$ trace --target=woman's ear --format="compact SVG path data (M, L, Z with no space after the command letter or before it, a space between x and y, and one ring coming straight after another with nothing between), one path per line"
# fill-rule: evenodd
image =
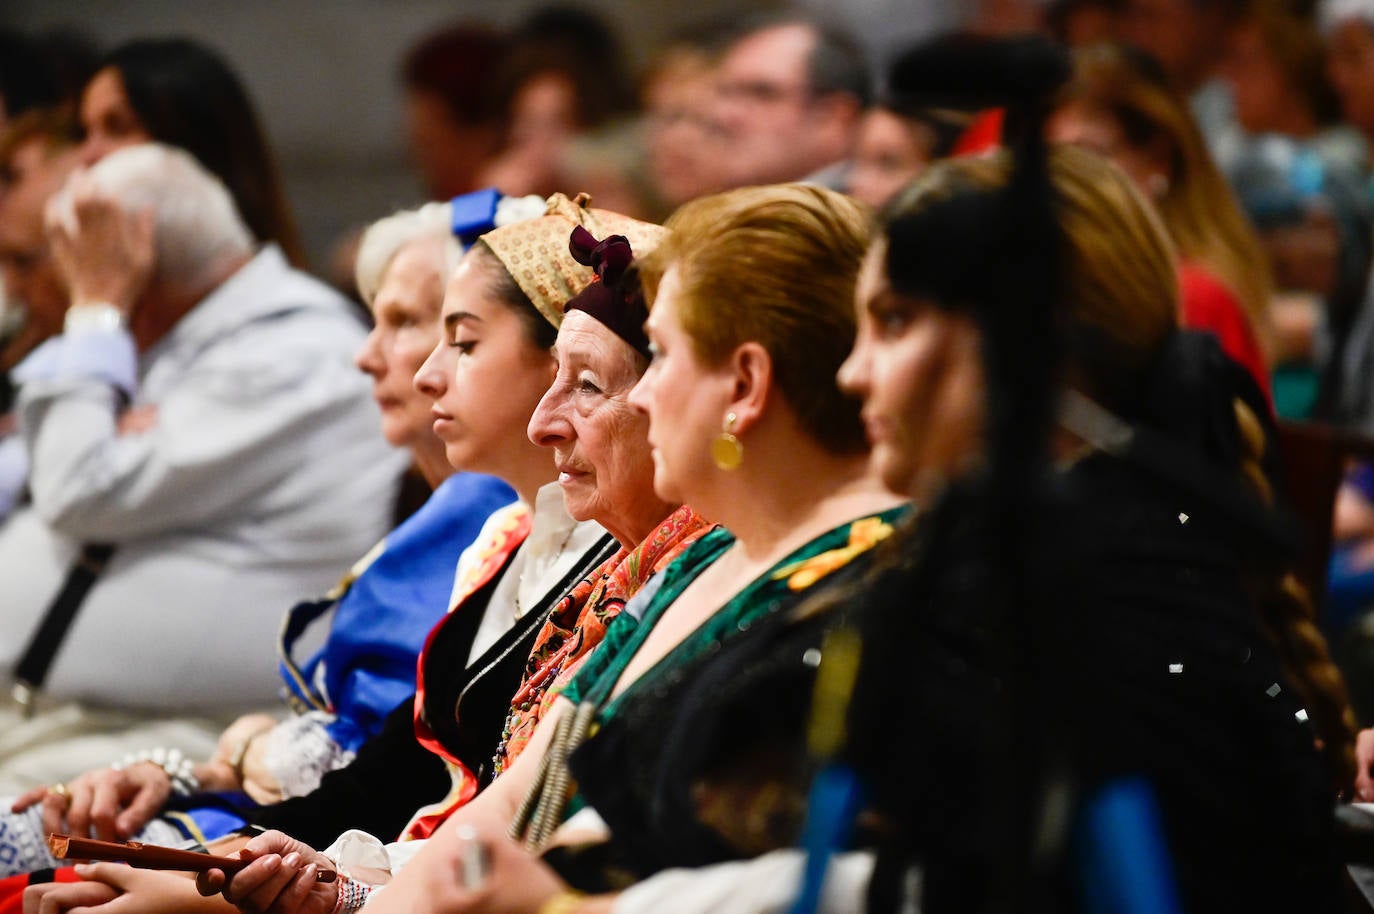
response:
M761 344L751 341L742 344L735 349L730 361L733 377L733 389L729 409L736 415L735 434L745 433L760 418L766 408L773 384L773 369L771 356Z

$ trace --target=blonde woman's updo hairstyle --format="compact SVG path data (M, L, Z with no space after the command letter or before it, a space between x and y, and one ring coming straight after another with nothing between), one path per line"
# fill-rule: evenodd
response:
M808 433L834 454L862 453L867 447L857 401L839 391L834 375L854 344L856 325L853 302L858 271L870 237L869 213L863 205L839 193L814 186L793 184L743 188L698 199L683 206L665 223L669 233L656 251L639 259L639 267L651 308L660 281L669 268L676 266L681 284L681 321L699 359L709 365L720 365L739 345L753 340L768 351L780 391Z
M1177 326L1178 288L1173 249L1161 222L1128 178L1106 159L1080 148L1056 146L1049 155L1049 171L1062 242L1060 322L1069 379L1113 409L1132 415L1141 384L1159 350ZM934 165L885 208L881 222L891 233L888 272L897 293L932 299L937 306L958 309L978 300L986 277L1006 267L995 256L980 256L978 241L994 234L987 220L1002 217L990 206L1011 175L1011 160L1004 155L948 160ZM903 289L905 275L921 277L918 285ZM1015 307L1016 301L995 303L994 307Z

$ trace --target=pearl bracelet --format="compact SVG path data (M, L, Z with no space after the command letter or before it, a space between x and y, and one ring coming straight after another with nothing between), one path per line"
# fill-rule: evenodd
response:
M188 796L200 791L201 785L194 772L194 762L177 748L157 747L152 749L129 754L112 767L116 770L123 770L135 764L143 762L150 762L161 768L169 778L173 792L179 796Z

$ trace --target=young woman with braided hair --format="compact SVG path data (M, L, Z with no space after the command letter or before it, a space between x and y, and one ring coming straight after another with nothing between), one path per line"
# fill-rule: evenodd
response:
M1058 148L1048 158L1063 275L1055 297L1062 359L1059 426L1049 440L1055 467L1045 493L1034 498L1017 570L1029 641L1006 644L1006 616L989 584L1013 570L988 564L990 531L980 438L989 415L981 353L990 316L1015 304L974 269L1010 256L986 231L1011 171L1007 158L945 162L923 176L889 208L860 282L860 336L840 382L863 399L876 462L887 484L931 505L911 541L861 589L864 659L851 705L846 756L872 786L872 804L884 823L869 910L886 910L901 897L903 875L914 862L923 868L922 911L971 910L1037 896L1066 911L1081 907L1080 876L1101 881L1124 855L1083 858L1104 846L1090 824L1104 790L1136 777L1147 783L1184 910L1339 910L1339 873L1332 849L1332 805L1352 781L1352 720L1341 681L1312 622L1310 605L1287 571L1286 532L1269 510L1273 489L1263 394L1209 337L1177 329L1173 250L1156 217L1122 172L1084 149ZM1019 882L1007 878L1008 782L1039 791L1027 807L1054 797L1075 803L1080 815L1060 815L1040 867L1027 865ZM1004 684L1017 672L1023 711L1042 733L1039 757L1013 753ZM876 762L894 732L921 734L897 765Z
M1334 789L1348 797L1353 786L1360 789L1356 758L1357 725L1343 677L1332 659L1326 641L1316 623L1315 608L1305 588L1290 570L1271 570L1253 575L1254 598L1263 622L1272 635L1285 668L1304 699L1319 734L1332 734L1332 742L1326 746L1326 760ZM1273 487L1263 469L1263 457L1268 437L1254 410L1242 401L1235 400L1236 419L1244 447L1240 473L1266 504L1274 503Z

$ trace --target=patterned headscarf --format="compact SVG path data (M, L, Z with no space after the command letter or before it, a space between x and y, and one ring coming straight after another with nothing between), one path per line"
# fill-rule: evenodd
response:
M481 236L481 240L489 247L542 315L555 327L561 326L564 305L593 281L594 269L576 261L569 249L568 236L574 227L582 226L598 238L614 235L624 235L638 253L645 253L656 247L665 230L660 226L589 206L590 196L581 193L573 200L558 192L549 198L545 215L496 229Z

